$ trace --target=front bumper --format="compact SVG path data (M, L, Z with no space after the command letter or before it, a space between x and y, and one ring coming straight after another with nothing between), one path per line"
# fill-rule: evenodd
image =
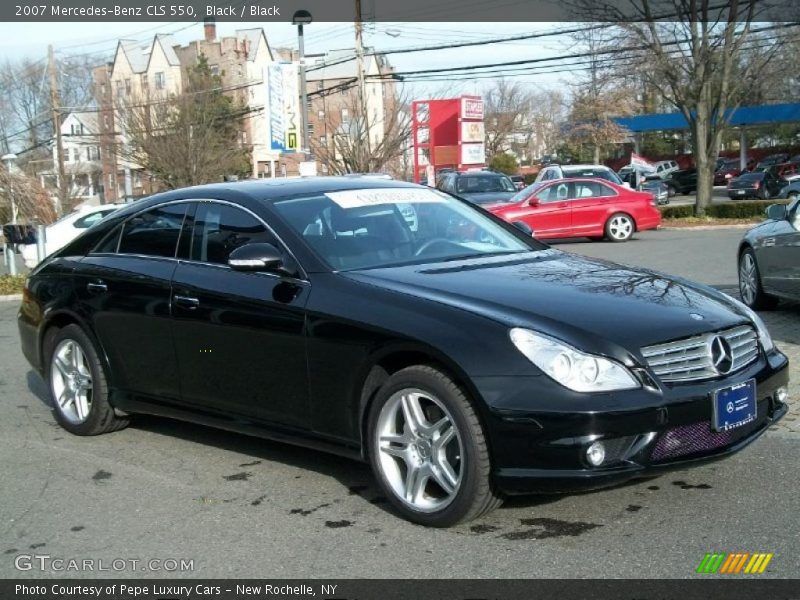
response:
M788 407L776 397L777 390L788 385L788 359L778 351L759 359L741 371L725 378L686 384L662 384L660 390L641 389L613 394L596 394L589 400L597 405L597 410L565 410L574 399L568 394L555 399L552 394L557 384L545 377L521 378L529 389L503 394L497 386L500 379L487 378L478 382L490 407L489 432L493 454L495 485L504 494L555 493L597 489L614 485L636 478L654 476L671 469L682 469L729 456L750 444L787 413ZM716 432L711 429L713 391L751 378L756 380L757 416L755 421L726 432ZM593 468L586 460L586 450L594 441L603 441L608 459L601 465ZM543 403L543 410L523 410L519 405L523 397L538 397L548 389L552 395ZM562 410L552 410L559 404Z

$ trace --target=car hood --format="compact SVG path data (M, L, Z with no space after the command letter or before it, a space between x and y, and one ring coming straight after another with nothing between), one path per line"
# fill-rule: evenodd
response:
M632 268L551 249L542 251L431 264L392 267L345 272L344 276L361 282L446 304L513 326L529 327L588 348L607 350L604 344L610 342L633 353L643 346L730 327L749 321L727 297L714 289L649 270Z
M458 193L459 196L473 203L482 205L489 204L495 204L509 201L517 192L482 192L480 193Z

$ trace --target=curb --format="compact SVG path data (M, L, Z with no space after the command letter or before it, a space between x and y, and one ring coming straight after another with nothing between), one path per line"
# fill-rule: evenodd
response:
M14 294L10 295L0 295L0 302L9 302L22 300L22 294Z
M741 224L719 225L703 225L680 227L660 226L657 230L672 231L679 231L683 230L692 231L716 230L717 229L749 229L759 224L757 223L753 223L749 224Z

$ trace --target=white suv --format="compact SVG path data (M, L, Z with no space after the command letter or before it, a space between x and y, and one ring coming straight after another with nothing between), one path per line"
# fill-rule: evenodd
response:
M577 177L586 178L598 178L610 181L619 185L624 185L619 176L611 169L603 165L551 165L542 169L537 176L536 183L540 182L560 179Z
M662 179L668 178L670 174L681 169L680 168L676 162L677 161L670 160L666 161L661 161L654 163L653 167L657 175Z
M68 214L46 227L45 255L49 255L67 244L94 224L99 222L125 204L108 204L104 205L83 207ZM26 267L32 270L38 263L36 243L19 246Z

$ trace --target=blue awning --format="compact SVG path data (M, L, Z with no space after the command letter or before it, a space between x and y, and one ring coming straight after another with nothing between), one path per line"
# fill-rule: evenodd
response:
M732 111L730 121L731 126L753 126L785 123L800 122L800 103L780 104L740 107ZM613 117L612 120L634 133L641 132L676 130L688 129L688 123L681 112L642 115L630 117Z

